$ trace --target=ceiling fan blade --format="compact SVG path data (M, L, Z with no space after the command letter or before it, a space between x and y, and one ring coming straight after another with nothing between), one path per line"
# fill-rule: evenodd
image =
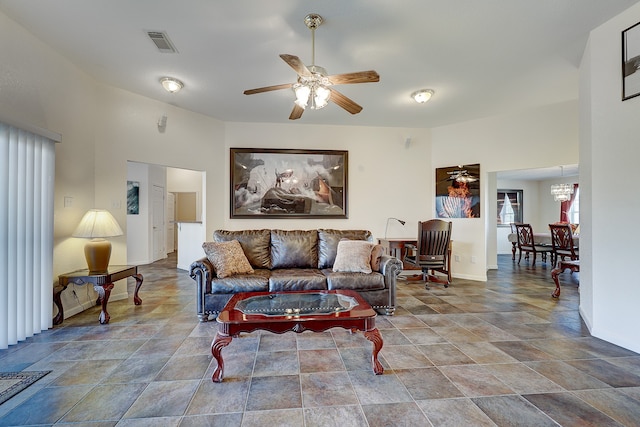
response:
M277 90L291 88L293 84L291 83L287 83L289 84L285 84L270 86L247 90L246 89L243 93L246 95L248 95L260 93Z
M305 77L311 77L312 75L311 73L304 63L296 56L287 54L282 54L278 56L280 56L289 66L295 70L298 75Z
M357 83L378 82L380 78L376 71L372 70L368 70L370 71L365 71L349 73L326 76L333 85L343 84L353 84Z
M330 100L350 113L355 114L359 113L362 109L362 107L341 93L336 90L332 88L331 93Z
M289 117L290 120L294 120L299 119L302 115L304 111L304 108L300 107L298 104L294 104L294 107Z

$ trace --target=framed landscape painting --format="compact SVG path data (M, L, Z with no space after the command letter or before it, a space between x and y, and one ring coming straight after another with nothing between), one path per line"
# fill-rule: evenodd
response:
M480 218L480 164L472 164L470 165L462 165L440 168L436 168L436 218Z
M623 101L640 95L640 22L622 31L622 86L623 90L622 97Z
M334 150L261 149L240 148L230 148L231 187L230 192L230 218L347 218L348 151Z

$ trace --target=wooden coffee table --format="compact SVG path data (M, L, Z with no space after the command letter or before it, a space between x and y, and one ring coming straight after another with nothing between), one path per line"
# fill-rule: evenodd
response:
M212 376L212 382L221 382L223 378L224 363L221 350L231 343L233 337L237 337L242 332L248 333L258 330L264 330L276 333L283 333L289 331L300 333L307 330L319 332L338 327L355 331L362 331L365 337L374 344L371 358L374 374L381 375L384 370L378 359L378 354L383 345L383 340L375 324L376 313L366 301L355 291L343 290L326 290L324 291L270 292L260 292L238 293L232 297L217 317L218 329L216 336L211 345L211 352L218 365Z

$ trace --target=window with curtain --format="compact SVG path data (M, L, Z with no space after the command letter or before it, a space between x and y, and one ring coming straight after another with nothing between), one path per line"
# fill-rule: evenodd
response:
M52 326L53 222L53 203L55 160L55 142L60 140L59 136L47 131L33 132L0 121L0 349L5 349Z
M497 222L498 226L507 226L511 223L516 222L522 222L522 204L523 190L507 190L499 189L497 192L497 211L498 215Z

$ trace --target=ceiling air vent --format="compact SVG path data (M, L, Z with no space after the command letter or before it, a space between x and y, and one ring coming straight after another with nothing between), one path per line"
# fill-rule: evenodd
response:
M156 46L160 52L165 53L177 53L177 50L172 43L165 32L155 31L147 31L146 33Z

